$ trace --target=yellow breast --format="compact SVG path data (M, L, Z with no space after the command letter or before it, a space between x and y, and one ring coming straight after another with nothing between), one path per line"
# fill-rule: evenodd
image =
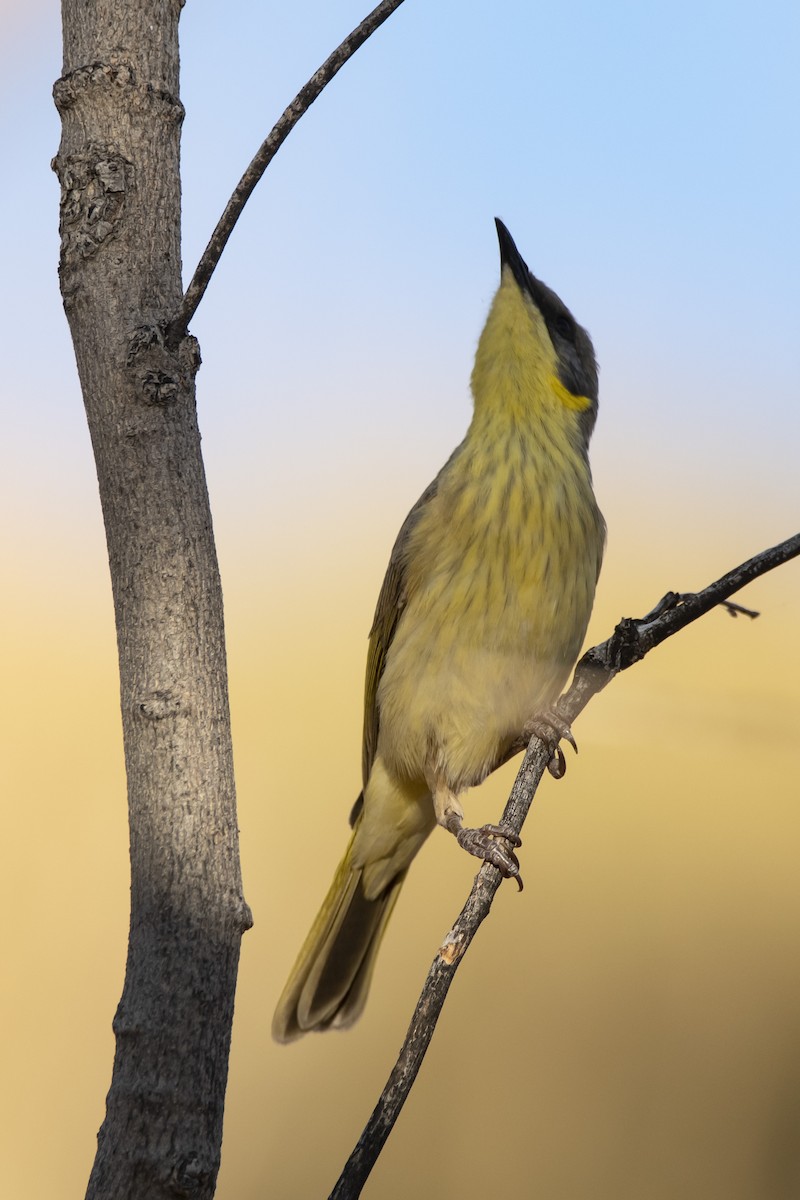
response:
M555 701L579 652L591 609L603 543L603 523L593 497L587 463L566 444L547 444L514 421L493 421L487 429L477 419L409 539L406 563L406 606L393 639L378 694L380 714L379 752L392 770L419 779L434 762L457 791L481 781L528 719Z

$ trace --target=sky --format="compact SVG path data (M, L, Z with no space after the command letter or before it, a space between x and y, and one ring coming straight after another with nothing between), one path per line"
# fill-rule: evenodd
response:
M271 1009L346 842L346 818L358 787L364 642L389 550L403 516L466 430L472 355L499 273L493 216L503 217L533 271L557 291L592 335L601 367L600 414L591 452L596 489L610 534L589 640L605 638L620 616L644 613L666 590L693 590L798 529L800 409L797 357L800 182L800 9L793 3L473 2L407 0L327 88L283 147L245 210L191 327L204 353L197 398L225 594L245 888L257 921L243 946L219 1197L327 1195L382 1086L431 957L459 909L473 872L443 835L432 838L406 884L363 1021L350 1033L277 1049L268 1041ZM469 954L419 1082L367 1193L377 1200L435 1189L468 1200L487 1188L499 1139L520 1139L505 1181L536 1179L548 1197L783 1199L800 1192L797 898L800 566L793 562L741 595L763 615L753 623L713 613L600 696L575 729L582 750L563 783L544 790L526 829L524 901L502 889L495 915ZM0 0L0 138L8 171L0 202L4 244L0 461L3 688L0 777L9 812L0 870L7 934L0 1018L12 1052L0 1137L15 1199L77 1195L88 1174L112 1062L111 1018L122 984L127 914L127 837L112 609L93 460L56 276L58 185L49 165L60 135L50 90L61 69L59 13L50 0ZM182 14L184 276L187 280L235 183L286 103L367 10L348 0L283 5L189 0ZM273 849L275 829L302 813L303 877ZM476 822L497 817L509 772L469 799ZM477 1068L467 1043L501 1029L500 1067ZM453 1142L494 1147L485 1155L441 1155ZM325 770L330 796L310 786Z

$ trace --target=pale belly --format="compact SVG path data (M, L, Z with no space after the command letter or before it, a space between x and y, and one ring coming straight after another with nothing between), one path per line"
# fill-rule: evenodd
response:
M528 721L556 702L579 652L591 611L596 570L587 571L585 555L576 570L563 572L550 587L533 562L521 585L492 601L491 571L476 570L467 581L459 576L437 593L423 592L418 603L409 603L393 640L378 694L380 720L378 751L392 772L413 779L431 778L432 772L457 793L484 780ZM476 600L473 606L464 604L465 587Z

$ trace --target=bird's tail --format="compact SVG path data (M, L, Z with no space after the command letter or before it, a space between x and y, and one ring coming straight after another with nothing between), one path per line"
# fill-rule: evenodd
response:
M278 1042L291 1042L307 1032L349 1027L360 1015L365 1005L379 947L407 872L404 868L373 898L368 899L365 893L362 868L353 863L353 850L357 826L318 915L306 939L276 1008L271 1033Z

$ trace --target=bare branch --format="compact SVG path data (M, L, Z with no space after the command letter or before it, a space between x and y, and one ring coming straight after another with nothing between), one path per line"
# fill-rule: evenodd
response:
M397 1119L423 1061L456 970L490 908L502 880L498 870L485 862L477 874L467 902L441 945L429 971L400 1053L375 1109L330 1196L330 1200L355 1200L359 1195ZM571 723L594 697L621 671L640 661L650 650L719 604L728 607L727 598L751 581L800 554L800 534L752 558L696 594L668 593L645 618L621 620L610 639L588 650L578 664L572 684L557 705L558 713ZM537 735L529 740L521 738L508 757L528 746L500 823L519 835L552 752Z
M308 81L284 111L244 173L227 204L195 271L176 315L167 331L167 344L175 347L184 334L202 298L230 235L248 199L270 163L292 129L340 69L372 34L400 5L404 0L382 0L377 6L342 42Z

